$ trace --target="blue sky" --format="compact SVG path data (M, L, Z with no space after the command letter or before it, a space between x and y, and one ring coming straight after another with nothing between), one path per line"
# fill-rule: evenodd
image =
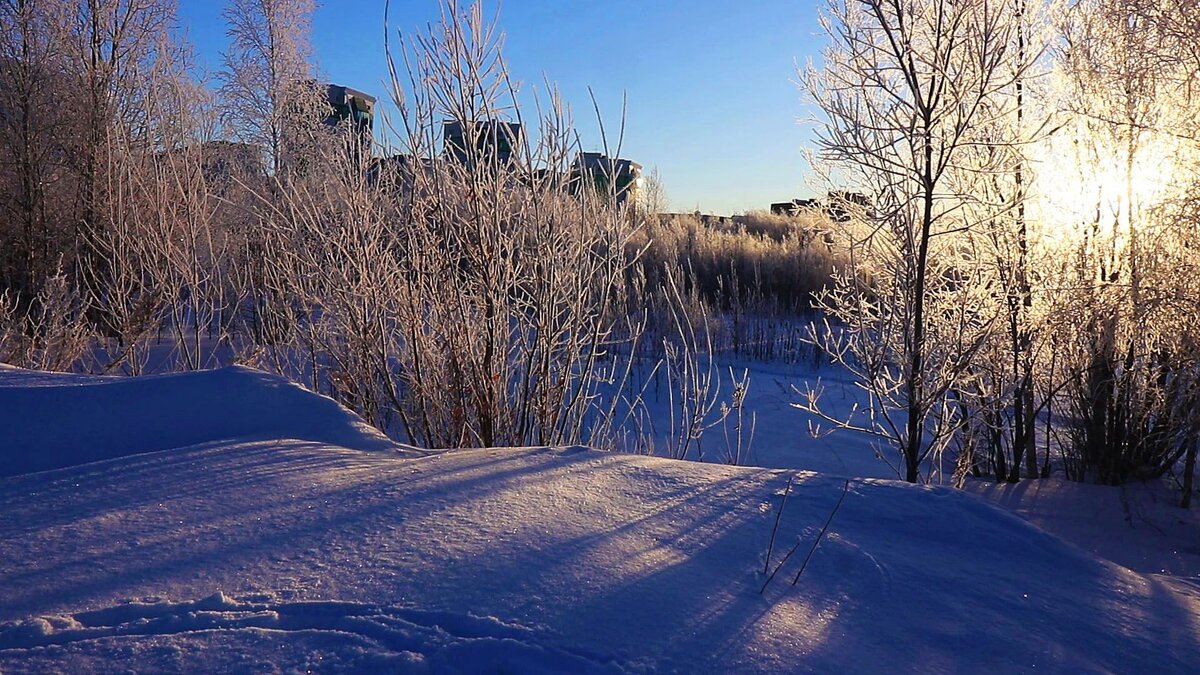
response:
M600 150L600 138L587 90L589 84L600 102L610 136L619 122L622 94L629 95L623 155L661 172L672 209L728 214L765 207L771 202L807 195L802 149L812 132L797 121L808 115L795 82L797 64L818 56L822 43L817 22L818 0L688 0L604 0L509 0L500 6L500 24L506 35L504 52L511 72L527 88L548 79L558 85L574 116L585 150ZM387 74L383 45L384 0L324 0L313 18L313 42L320 71L333 82L380 94ZM226 40L220 0L180 0L180 18L203 63L217 72ZM392 0L390 23L394 30L417 31L440 16L436 0Z

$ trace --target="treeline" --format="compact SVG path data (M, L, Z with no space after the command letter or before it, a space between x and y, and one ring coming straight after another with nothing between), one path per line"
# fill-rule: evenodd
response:
M691 214L648 214L643 224L634 232L630 245L638 260L638 271L648 289L659 289L650 293L650 306L660 308L652 315L670 316L659 297L666 288L676 287L694 324L704 327L713 352L769 361L815 361L820 353L805 339L804 328L819 295L845 261L832 243L829 219L819 215L793 217L753 211L743 215L720 217Z
M174 3L166 0L32 0L0 3L0 285L0 361L41 368L84 368L105 372L143 373L150 359L150 335L170 345L172 368L206 368L239 348L228 342L238 323L261 325L254 300L261 259L264 201L290 181L290 167L305 166L321 145L338 143L313 112L321 105L307 59L306 26L312 2L232 1L226 9L230 42L218 83L203 80L177 21Z
M1110 483L1176 474L1189 498L1200 431L1200 348L1194 325L1200 305L1197 282L1200 199L1200 15L1184 0L1104 0L1016 2L1005 0L921 0L905 3L832 1L824 65L804 73L804 84L827 121L819 130L819 159L831 172L871 197L871 206L838 234L852 264L820 300L830 322L813 327L812 338L853 371L873 404L853 420L828 414L834 426L860 429L883 439L907 480L926 478L944 452L959 459L946 473L990 475L1007 482L1046 474L1058 452L1068 477ZM822 412L816 392L808 407Z
M661 214L650 216L635 241L646 248L644 259L647 270L681 268L689 271L687 282L713 307L722 311L731 311L739 306L763 313L799 316L811 310L816 296L827 284L838 265L838 254L829 235L832 223L820 215L793 217L753 211L747 214L721 219L689 214Z

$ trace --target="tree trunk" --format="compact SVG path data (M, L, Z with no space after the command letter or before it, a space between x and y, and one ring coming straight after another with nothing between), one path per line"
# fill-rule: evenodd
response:
M913 299L912 340L909 363L910 367L907 384L908 396L907 444L905 449L906 471L905 480L912 483L918 482L925 417L927 410L924 399L923 383L924 363L924 308L929 245L933 220L934 195L932 125L930 117L926 113L924 120L923 210L919 236Z

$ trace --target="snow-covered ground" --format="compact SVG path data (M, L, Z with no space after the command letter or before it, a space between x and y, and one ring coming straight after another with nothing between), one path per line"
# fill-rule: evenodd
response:
M1196 579L1200 584L1200 508L1181 510L1179 487L1164 480L1116 487L1082 484L1055 477L1012 485L986 480L968 479L966 490L1011 511L1046 530L1094 554L1140 572ZM810 386L823 390L822 407L844 417L856 406L866 405L862 393L834 367L813 368L810 364L773 364L752 362L731 362L736 378L748 371L751 382L745 408L758 417L754 438L745 464L773 468L792 468L845 476L895 479L898 475L888 449L881 458L872 439L862 434L844 431L814 435L807 432L814 425L828 431L830 425L794 407L805 399L800 393ZM724 443L720 426L705 434L706 461L720 461ZM719 367L721 391L726 398L733 385L728 363ZM932 482L948 482L953 460L946 460L941 474L932 471ZM662 418L665 404L650 391L647 404ZM923 473L930 476L934 465L928 464ZM697 460L695 451L688 456Z
M565 448L491 449L416 456L394 447L331 402L258 372L234 369L132 381L0 371L0 426L18 431L0 437L3 460L48 456L66 468L0 478L0 671L6 672L174 671L625 672L914 672L953 671L1188 672L1200 660L1200 588L1183 578L1138 574L1071 545L972 495L947 489L795 471L730 467ZM809 556L827 519L828 532Z
M1179 507L1179 492L1160 482L1134 483L1118 487L1075 483L1057 477L1011 484L982 480L968 481L964 489L1014 512L1040 527L1090 552L1139 572L1185 578L1200 585L1200 510L1195 507L1185 510Z
M289 438L317 441L363 450L399 450L394 443L328 398L316 396L285 380L244 367L235 366L185 375L166 375L131 378L48 373L21 370L0 364L0 450L0 477L57 468L126 455L225 439Z
M898 477L893 456L891 465L878 456L873 440L865 435L847 432L829 433L830 424L794 407L805 400L803 393L810 387L821 390L821 407L843 418L863 402L861 392L834 366L815 367L806 363L771 363L719 357L713 369L715 395L720 402L729 403L736 382L746 376L749 384L744 403L745 438L748 448L739 464L762 467L800 469L845 476L892 479ZM718 424L707 430L700 440L703 456L694 445L687 455L688 459L722 463L734 444L735 419L730 416L728 424ZM667 445L669 408L679 396L672 397L663 386L647 386L642 398L656 425L652 431L661 448ZM719 411L715 407L706 423L713 423ZM659 369L659 383L666 381Z

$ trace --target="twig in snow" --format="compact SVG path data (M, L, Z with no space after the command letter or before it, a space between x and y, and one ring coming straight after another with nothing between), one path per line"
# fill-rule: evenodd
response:
M827 529L836 513L839 509L848 491L849 480L846 480L840 497L834 508L831 512L814 543L807 555L800 569L794 578L792 584L794 586L807 566L825 534Z
M764 583L760 590L760 596L764 593L766 588L776 575L777 573L797 549L801 542L801 539L797 538L796 542L771 573Z
M773 547L781 517L794 479L794 473L789 478L777 516L774 523L764 564L764 574L768 573L770 559L773 551Z

